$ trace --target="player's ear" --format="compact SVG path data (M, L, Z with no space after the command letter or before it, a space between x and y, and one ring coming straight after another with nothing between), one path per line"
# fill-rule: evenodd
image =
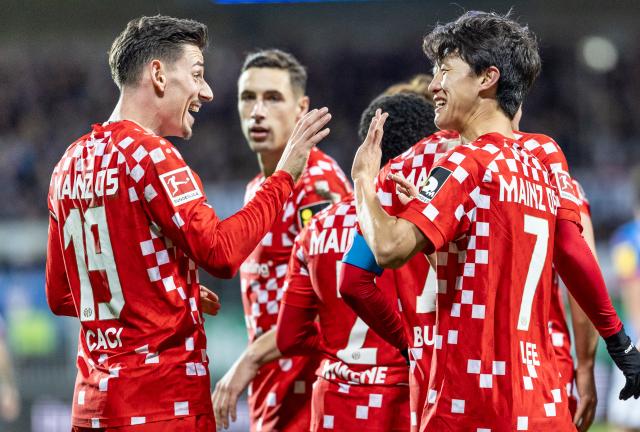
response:
M310 102L309 97L305 95L306 96L303 96L298 99L298 103L296 121L300 120L308 111Z
M150 77L152 83L155 91L160 94L163 94L165 90L167 81L166 72L166 68L162 61L158 59L153 59L148 65L148 70Z
M494 66L490 66L484 71L479 75L480 81L480 92L490 90L497 93L497 88L500 75L500 70Z

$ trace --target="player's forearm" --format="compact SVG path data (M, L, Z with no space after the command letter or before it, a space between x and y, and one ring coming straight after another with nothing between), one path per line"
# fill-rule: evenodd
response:
M47 258L45 270L45 291L47 302L52 312L56 315L77 317L77 313L75 307L71 290L68 284L62 252L57 224L53 218L50 218L47 252Z
M206 256L201 264L208 271L217 277L226 278L233 277L241 265L270 229L280 213L293 188L293 178L287 173L279 171L268 178L254 197L239 211L215 226L212 240L208 246Z
M282 357L282 354L278 348L276 342L276 329L271 329L255 340L247 348L244 354L247 359L259 367L269 362Z
M554 263L559 274L570 292L603 338L613 335L622 329L622 324L613 307L610 299L601 273L596 260L584 239L581 235L578 226L572 222L564 220L558 220L556 226L556 240L554 250Z
M598 340L598 333L593 325L570 293L569 296L569 305L571 310L571 314L573 331L577 362L577 368L593 368L594 364Z
M386 341L400 350L406 349L409 345L397 307L379 288L375 283L375 274L344 262L340 282L340 292L345 303L375 332Z
M290 304L282 303L278 318L277 331L277 346L284 355L309 355L323 351L323 347L319 327L315 321L316 310L294 306Z
M418 247L409 222L387 214L381 206L376 195L373 181L368 179L354 179L357 216L361 230L379 265L386 268L396 268L408 261Z

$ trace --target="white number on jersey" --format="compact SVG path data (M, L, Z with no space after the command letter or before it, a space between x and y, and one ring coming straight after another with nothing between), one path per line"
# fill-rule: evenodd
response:
M518 330L527 331L529 328L534 295L540 279L546 259L549 235L549 225L547 220L527 215L525 215L524 224L524 232L535 235L536 239L524 287L517 327Z
M64 225L64 244L65 250L73 241L80 283L80 321L118 319L124 304L124 299L116 267L106 219L105 207L101 206L87 209L84 213L84 223L79 209L72 209ZM89 271L101 270L105 271L111 298L110 302L102 302L98 304L98 313L96 317L93 288L90 283ZM99 244L97 244L92 230L93 226L97 226ZM84 245L86 242L86 254Z

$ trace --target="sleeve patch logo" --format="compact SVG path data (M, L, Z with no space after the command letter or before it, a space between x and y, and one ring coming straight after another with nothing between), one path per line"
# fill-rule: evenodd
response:
M195 180L191 171L188 167L183 167L160 175L160 179L163 186L174 206L178 206L201 197L204 196L203 195Z
M437 193L442 187L452 173L452 171L442 167L437 166L433 169L430 174L426 181L422 186L420 190L419 194L417 198L426 203L430 202L436 195Z
M298 213L298 223L301 228L306 227L314 215L331 204L333 202L328 200L329 201L323 201L304 206L299 208Z
M559 194L561 198L569 200L580 206L581 201L572 179L568 173L564 171L556 171L554 174L556 178L556 182Z

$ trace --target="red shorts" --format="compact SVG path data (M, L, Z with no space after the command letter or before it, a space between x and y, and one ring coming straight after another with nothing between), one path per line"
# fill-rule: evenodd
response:
M334 430L338 431L399 432L407 432L410 426L409 405L409 391L408 386L383 386L338 384L319 377L314 386L312 396L311 432Z
M158 421L144 424L104 428L87 428L74 426L71 431L74 432L216 432L216 426L215 419L213 414L202 414L202 415L183 417L162 421Z

